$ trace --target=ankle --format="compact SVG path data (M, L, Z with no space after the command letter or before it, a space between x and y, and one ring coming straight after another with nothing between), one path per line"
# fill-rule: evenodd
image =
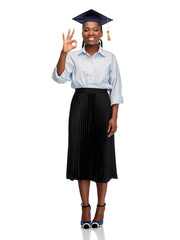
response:
M89 204L89 202L82 202L81 205L84 206L88 206Z
M100 207L105 207L106 203L104 202L98 202L97 206Z
M102 205L106 204L103 202L98 202L97 206L98 205L104 206Z
M88 205L89 203L89 199L86 199L81 201L82 205Z

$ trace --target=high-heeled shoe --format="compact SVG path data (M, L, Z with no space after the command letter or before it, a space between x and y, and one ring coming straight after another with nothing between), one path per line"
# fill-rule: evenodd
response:
M94 221L94 218L91 223L92 228L98 228L103 226L103 221ZM105 207L106 203L103 204L105 205L101 205L97 204L98 207Z
M80 220L81 227L85 229L89 229L91 226L91 221L83 221L85 222L81 221ZM82 202L81 205L83 208L90 207L91 210L91 208L90 204L89 204L85 206L82 205Z

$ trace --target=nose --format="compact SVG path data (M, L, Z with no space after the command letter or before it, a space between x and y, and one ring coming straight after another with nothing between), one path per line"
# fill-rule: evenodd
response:
M87 35L92 36L94 34L93 31L94 30L89 30L89 34Z

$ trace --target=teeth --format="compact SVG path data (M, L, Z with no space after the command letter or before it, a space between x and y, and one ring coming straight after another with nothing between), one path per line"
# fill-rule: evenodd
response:
M87 38L90 40L96 39L94 38Z

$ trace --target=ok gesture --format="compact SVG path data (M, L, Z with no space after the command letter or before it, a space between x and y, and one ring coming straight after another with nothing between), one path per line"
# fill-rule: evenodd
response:
M63 51L67 53L68 52L77 47L77 42L76 40L72 40L75 30L74 28L71 35L70 34L70 28L69 30L66 38L65 40L65 36L63 32ZM73 42L75 42L75 46L72 45Z

